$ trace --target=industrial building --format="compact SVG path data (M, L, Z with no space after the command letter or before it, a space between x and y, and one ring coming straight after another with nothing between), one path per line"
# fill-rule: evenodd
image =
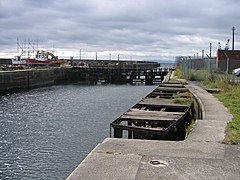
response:
M224 50L218 49L217 51L217 55L216 59L217 67L220 71L222 71L230 73L232 72L232 70L240 67L240 50Z

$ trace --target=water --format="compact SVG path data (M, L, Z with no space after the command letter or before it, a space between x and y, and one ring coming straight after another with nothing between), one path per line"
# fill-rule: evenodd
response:
M55 86L43 88L2 96L0 96L0 179L65 179L98 143L103 141L104 138L109 137L109 124L154 89L154 86L107 85L90 86L76 85L67 85L65 86Z

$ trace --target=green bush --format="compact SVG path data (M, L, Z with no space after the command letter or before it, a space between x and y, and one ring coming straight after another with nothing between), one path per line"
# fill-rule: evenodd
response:
M204 81L207 77L205 73L204 72L198 73L200 72L190 71L186 78L188 79L186 80L195 81Z

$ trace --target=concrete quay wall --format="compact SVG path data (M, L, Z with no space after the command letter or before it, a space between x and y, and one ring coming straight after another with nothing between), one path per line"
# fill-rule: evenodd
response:
M124 68L126 69L112 68L104 68L100 67L92 68L68 67L51 67L53 68L39 69L28 69L20 70L4 71L0 71L0 93L6 93L10 91L13 91L29 89L47 86L50 86L56 84L76 82L91 83L95 84L99 81L103 80L106 83L114 83L119 84L128 83L132 83L134 79L139 78L140 81L140 76L143 75L145 76L145 84L151 85L155 82L159 82L167 72L162 72L158 71L158 72L152 70L150 74L147 70L130 69ZM127 73L132 71L136 73L128 76L131 78L127 80ZM153 78L156 76L160 76L160 78Z
M4 93L5 92L12 91L29 89L47 86L51 86L52 85L57 81L63 80L65 76L65 69L61 68L52 68L50 69L36 69L22 70L8 71L4 71L0 72L0 92Z

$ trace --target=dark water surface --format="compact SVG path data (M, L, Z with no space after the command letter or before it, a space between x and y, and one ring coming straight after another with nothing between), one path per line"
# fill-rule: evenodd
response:
M37 89L29 91L2 96L0 96L0 179L65 179L86 156L95 146L105 138L109 136L109 124L155 88L154 86L106 85L91 86L75 85L68 85L64 86L55 86Z

